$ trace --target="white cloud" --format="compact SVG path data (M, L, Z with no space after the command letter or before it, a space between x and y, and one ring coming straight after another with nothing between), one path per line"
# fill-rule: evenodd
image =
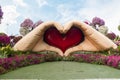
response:
M85 5L81 8L79 8L76 10L75 11L70 8L69 9L70 4L69 6L64 4L62 4L58 5L57 10L59 14L59 21L62 22L66 22L74 19L77 20L87 20L91 21L93 17L95 17L96 16L101 18L105 20L106 26L108 26L110 32L111 31L112 31L119 35L120 35L120 32L116 29L118 29L117 27L120 23L120 13L119 8L120 10L120 4L119 6L120 1L118 0L111 0L108 2L107 3L103 1L97 0L92 1L92 2L89 0L85 0L86 2L82 4Z
M27 7L29 5L27 4L22 0L13 0L13 2L16 6Z
M48 2L45 0L36 0L37 4L38 2L39 7L41 7L45 5L48 5Z
M20 12L19 14L16 10L16 6L12 5L6 5L8 6L3 6L2 9L4 13L3 17L2 22L0 25L0 31L4 32L8 31L5 29L10 29L10 26L14 24L14 25L17 24L16 18L17 19L19 15L20 17Z
M55 17L51 18L61 23L65 23L71 20L79 20L81 21L86 20L90 20L90 22L92 18L96 16L97 16L105 20L106 24L107 27L108 25L109 31L112 31L118 34L120 34L120 33L117 29L117 27L120 23L120 13L119 8L120 10L120 4L119 6L120 1L118 0L92 0L94 1L88 0L83 0L86 2L82 3L77 3L77 5L75 4L71 5L71 2L70 5L68 1L68 3L64 3L60 4L59 3L55 3L55 0L54 3L59 6L56 7L57 12L54 10L57 14L58 12L57 16L53 16ZM32 9L29 9L28 4L26 3L30 0L26 0L26 2L25 4L25 0L12 0L12 3L10 3L15 5L11 5L3 6L2 7L4 11L4 16L2 17L4 17L2 21L2 24L0 24L0 30L5 31L3 30L7 27L4 27L2 30L1 26L7 26L7 24L15 24L17 23L16 20L20 15L16 10L16 6L18 10L18 7L27 7L27 8L23 10L24 11L20 13L23 14L21 20L24 16L25 18L27 17L31 18L34 16L30 16L31 14L30 12L28 15L28 12ZM52 4L48 4L47 0L35 0L35 3L32 4L35 6L30 7L30 8L34 8L38 6L34 4L37 3L41 9L41 6L43 9L45 8L43 7L42 6L49 5L49 6ZM45 17L46 19L50 18L48 15L47 18ZM2 2L0 1L2 4L4 0ZM7 2L5 1L9 2L7 0L4 1ZM44 20L44 16L42 16L43 18ZM26 13L27 15L25 15ZM43 13L42 15L44 15Z
M0 34L2 32L6 33L6 28L7 28L4 24L0 24Z
M3 19L3 23L9 24L13 24L17 23L16 18L17 20L17 17L21 14L16 11L16 7L13 5L6 5L8 6L3 6L3 13L4 11Z
M58 17L60 19L58 21L61 23L65 23L71 20L79 20L81 18L79 18L77 13L73 10L68 7L64 4L61 4L57 6L57 8L58 16L56 18Z
M105 20L106 24L107 27L108 25L109 31L112 31L119 35L120 35L120 32L116 29L119 29L117 27L120 23L120 14L119 10L120 8L120 4L119 6L120 1L112 0L108 3L104 4L106 3L101 3L98 1L94 2L95 4L97 6L94 6L94 4L90 4L92 3L88 0L87 1L86 5L85 3L86 6L78 11L78 13L80 16L84 16L84 18L90 20L94 17L97 16Z

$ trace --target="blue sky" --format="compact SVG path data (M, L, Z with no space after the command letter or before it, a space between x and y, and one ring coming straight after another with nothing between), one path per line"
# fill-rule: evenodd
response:
M105 20L106 24L106 25L109 29L109 32L115 32L116 34L120 34L120 33L117 29L117 27L120 23L120 4L119 6L120 0L0 0L0 4L3 10L4 14L2 21L2 24L0 24L0 32L4 32L10 35L19 35L19 33L20 23L24 21L24 19L29 18L33 20L35 22L39 20L41 20L45 22L48 21L56 21L64 25L67 22L72 20L76 20L83 21L87 20L91 21L93 17L97 16Z

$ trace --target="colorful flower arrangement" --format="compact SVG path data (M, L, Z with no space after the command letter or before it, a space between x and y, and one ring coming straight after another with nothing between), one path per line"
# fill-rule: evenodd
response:
M103 34L106 35L108 31L108 27L106 26L105 25L105 21L102 19L98 17L94 17L91 22L89 21L85 21L83 22L91 26L98 31Z
M22 36L24 36L34 29L35 28L42 23L44 22L40 20L35 23L32 23L34 22L30 19L28 18L24 20L20 25L20 30L19 31Z
M44 63L42 62L58 61L71 61L82 62L95 64L106 65L111 66L115 68L120 69L120 55L107 55L109 56L99 53L86 53L88 54L80 53L75 53L67 57L62 57L60 56L56 53L48 52L50 53L39 53L35 54L37 53L28 54L16 55L12 57L6 58L0 58L0 74L2 74L8 72L12 70L14 70L18 68L30 65Z
M13 57L5 58L0 58L0 74L2 74L15 69L26 66L36 64L42 63L48 61L54 61L58 60L56 61L61 60L61 56L60 56L57 54L32 54L26 55L28 54L23 54L21 55L17 55Z

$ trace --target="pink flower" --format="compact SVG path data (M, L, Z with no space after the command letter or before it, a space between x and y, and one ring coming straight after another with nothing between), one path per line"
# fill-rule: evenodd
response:
M88 21L85 21L83 22L87 24L90 25L90 22Z
M107 61L107 65L112 66L118 68L120 60L120 56L116 55L110 55L112 56L108 56Z
M95 27L96 25L101 26L105 25L105 24L104 20L98 17L94 17L92 20L92 23Z
M33 26L33 21L30 19L26 19L19 25L22 27L28 27L28 28Z
M44 22L40 20L36 22L32 27L33 28L35 28L42 23Z

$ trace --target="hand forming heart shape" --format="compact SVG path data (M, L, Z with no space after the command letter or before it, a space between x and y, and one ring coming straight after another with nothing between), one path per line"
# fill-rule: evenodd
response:
M101 51L106 50L110 48L112 48L116 49L117 47L117 45L115 44L109 39L105 36L94 29L90 26L82 22L78 21L72 21L68 23L63 27L58 23L54 22L47 22L43 23L37 27L32 31L25 36L18 42L17 42L13 48L14 48L14 50L26 51L30 50L28 51L45 51L47 50L54 51L61 55L62 56L67 56L71 53L75 51L81 51L79 50L90 51Z

